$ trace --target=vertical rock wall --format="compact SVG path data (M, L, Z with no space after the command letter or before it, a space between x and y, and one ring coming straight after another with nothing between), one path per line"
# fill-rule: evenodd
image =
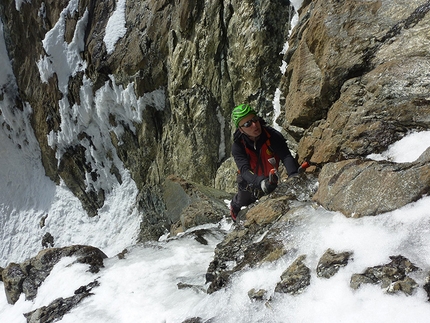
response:
M147 185L158 185L170 173L213 187L217 170L229 155L232 130L229 115L236 103L249 102L264 116L273 117L273 95L279 86L283 103L280 120L283 127L297 142L299 158L319 163L333 162L380 152L409 132L429 129L430 101L428 95L429 79L429 1L418 0L330 1L303 1L299 21L289 40L289 49L283 58L288 65L284 76L280 72L282 46L288 38L292 8L288 1L148 1L23 1L18 9L14 1L0 0L0 13L7 47L18 86L18 98L14 109L21 109L28 103L32 110L31 121L42 152L42 159L47 175L57 182L62 179L81 201L90 215L96 214L113 182L121 182L128 171L141 191ZM48 73L59 57L46 45L57 35L57 45L74 59L69 75ZM112 31L109 27L111 16L123 14L125 33L117 39L113 48L107 48L106 41Z
M213 185L216 172L223 160L229 156L231 136L230 112L235 105L245 101L255 105L264 114L272 110L271 103L280 77L281 51L289 29L288 20L292 9L287 1L274 1L259 3L252 1L89 1L34 1L22 3L18 9L14 1L0 1L0 16L3 23L7 49L11 59L19 90L19 101L13 109L19 109L23 102L28 102L32 109L31 121L42 152L43 164L49 177L57 182L62 179L80 200L90 215L96 215L113 180L121 183L125 171L129 171L140 190L147 184L159 184L168 174L176 174L202 184ZM122 15L126 32L118 38L113 49L107 48L106 39L112 31L108 25L112 15ZM66 56L73 56L76 63L69 66L69 76L51 72L65 59L48 46L54 37Z
M301 158L308 158L317 163L324 163L365 156L371 153L379 153L409 132L430 129L430 103L428 95L429 79L429 19L430 1L384 1L314 1L302 8L299 23L290 40L290 48L285 58L289 65L281 88L286 95L284 128L290 129L300 141L298 153Z

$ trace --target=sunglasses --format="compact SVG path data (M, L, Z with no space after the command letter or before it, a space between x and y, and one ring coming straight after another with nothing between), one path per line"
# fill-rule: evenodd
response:
M242 125L240 127L248 128L252 126L251 125L254 123L257 123L259 120L260 119L256 116L254 116L254 117L246 122Z

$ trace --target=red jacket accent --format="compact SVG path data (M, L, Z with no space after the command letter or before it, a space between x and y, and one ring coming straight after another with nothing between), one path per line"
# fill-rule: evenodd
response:
M280 159L273 151L271 147L270 140L270 135L267 130L263 128L262 130L266 132L267 138L266 142L261 147L259 152L254 151L247 147L247 145L243 142L247 154L249 158L249 162L251 170L255 175L259 176L263 176L268 177L270 170L274 168L269 162L268 159L274 157L276 161L276 168L278 168Z
M274 167L268 163L268 158L275 157L277 166L281 160L289 175L297 173L299 165L290 153L285 139L280 132L270 127L266 126L264 120L260 119L262 127L262 135L255 141L251 140L238 129L235 131L232 146L232 153L237 167L244 182L252 186L259 187L262 179L268 177L269 172Z

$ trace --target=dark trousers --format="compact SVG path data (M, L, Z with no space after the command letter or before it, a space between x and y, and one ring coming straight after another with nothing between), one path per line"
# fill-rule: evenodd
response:
M237 177L238 189L238 191L231 201L231 206L236 214L240 211L241 207L246 206L247 206L253 203L257 200L257 196L261 193L259 188L256 189L249 186L247 182L241 177L240 173Z
M231 202L231 205L235 213L237 214L240 210L242 206L247 206L253 203L257 200L253 193L249 191L243 191L239 190L238 192L233 198Z

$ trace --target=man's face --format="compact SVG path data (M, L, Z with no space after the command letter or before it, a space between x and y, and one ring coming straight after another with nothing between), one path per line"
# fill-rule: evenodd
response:
M255 139L256 137L260 136L262 131L260 121L259 123L259 118L253 114L251 114L243 118L239 123L239 130L243 133L250 137L251 139Z

